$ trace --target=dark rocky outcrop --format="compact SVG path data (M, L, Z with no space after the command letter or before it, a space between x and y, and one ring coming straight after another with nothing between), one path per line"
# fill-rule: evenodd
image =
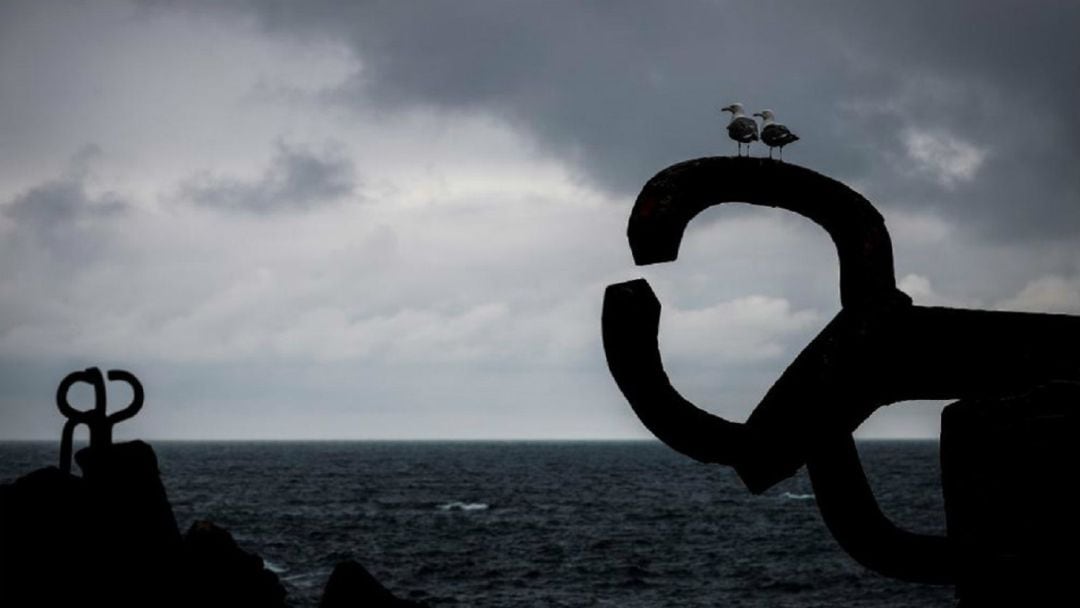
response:
M228 531L207 521L196 522L182 538L160 477L156 457L150 445L139 441L81 450L75 458L84 475L76 476L50 467L34 471L9 484L0 485L0 607L38 606L184 607L218 607L283 608L288 605L284 587L259 556L241 549ZM334 569L321 605L332 607L408 607L421 605L394 597L359 564L350 560Z
M362 565L351 559L338 564L333 571L327 583L319 608L421 608L425 605L396 597L373 577Z
M179 565L181 538L158 475L157 460L150 446L140 441L109 446L109 450L91 454L87 448L76 457L85 474L80 478L51 467L32 472L0 490L0 606L61 605L92 600L110 606L180 606L176 574Z
M264 561L258 556L241 549L228 531L208 521L196 521L184 536L185 575L192 590L199 595L199 606L245 606L286 607L286 592L275 574L264 567Z

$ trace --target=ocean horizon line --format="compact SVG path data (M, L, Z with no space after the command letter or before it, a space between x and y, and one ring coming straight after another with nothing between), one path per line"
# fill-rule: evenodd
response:
M118 438L116 442L139 440L149 443L342 443L650 443L663 444L660 440L652 438L565 438L552 438L131 438ZM938 437L855 437L856 442L940 442ZM25 443L59 443L59 438L0 438L0 444ZM89 443L85 440L76 440L73 445L85 445Z

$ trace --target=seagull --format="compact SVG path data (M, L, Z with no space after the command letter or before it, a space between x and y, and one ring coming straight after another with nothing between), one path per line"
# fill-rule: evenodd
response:
M737 142L738 148L737 155L741 155L741 147L743 143L747 144L747 155L749 155L749 144L759 139L757 124L755 120L745 115L743 107L740 103L734 103L721 109L721 111L732 113L732 118L727 127L729 137Z
M772 147L779 147L779 152L780 160L782 160L782 150L785 145L792 143L800 139L785 126L774 121L775 117L771 110L766 109L753 114L760 117L764 120L761 135L761 139L769 148L769 158L772 159Z

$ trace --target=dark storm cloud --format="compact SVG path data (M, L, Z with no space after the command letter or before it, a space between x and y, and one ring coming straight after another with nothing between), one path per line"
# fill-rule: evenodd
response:
M87 146L74 156L63 175L31 187L0 206L0 214L13 224L15 231L0 244L0 257L7 257L8 271L19 274L38 270L37 263L50 265L48 272L54 276L70 276L76 274L104 256L114 238L118 222L131 215L132 207L129 201L112 192L95 194L88 190L88 163L101 152L96 146Z
M88 166L102 151L95 145L87 145L73 156L64 175L37 185L16 196L6 204L0 206L0 213L14 221L16 225L47 241L65 240L81 221L109 218L122 214L129 209L129 204L117 195L109 192L94 197L87 192L86 181L89 172Z
M20 195L4 207L4 214L20 224L38 231L48 231L68 224L81 218L104 217L112 216L122 213L128 206L114 195L108 194L98 197L89 197L81 180L69 178L64 178L39 185Z
M353 80L333 93L338 100L375 99L389 107L421 106L494 112L531 134L553 155L577 165L583 176L621 195L631 196L656 169L692 156L731 153L717 107L737 99L751 108L769 107L804 138L789 151L789 159L846 180L858 180L875 200L935 211L993 239L1067 237L1080 232L1080 174L1072 170L1080 159L1080 36L1080 4L1059 2L899 3L682 2L678 3L476 2L416 3L257 2L247 8L269 32L302 38L343 40L363 64ZM938 173L932 163L954 163L950 156L967 152L977 161L970 179Z
M205 175L190 180L181 187L181 195L195 202L211 207L257 212L266 212L307 209L332 202L353 193L355 186L352 164L346 159L331 153L321 155L279 143L274 158L261 177L251 181Z
M922 2L847 6L835 2L829 13L854 50L863 55L869 68L855 82L859 88L849 92L868 103L851 115L852 137L863 137L883 160L900 154L897 132L916 125L930 132L945 132L986 148L988 153L975 181L965 187L942 191L908 176L872 171L881 189L910 204L928 204L997 240L1075 238L1080 228L1080 175L1073 169L1080 160L1080 118L1074 110L1080 102L1080 39L1075 34L1080 25L1080 5L1075 3L994 1L968 4Z

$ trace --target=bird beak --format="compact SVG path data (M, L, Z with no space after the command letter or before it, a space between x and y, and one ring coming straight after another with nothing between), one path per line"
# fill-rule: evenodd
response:
M757 112L752 115L756 117L760 117L764 118L764 117L763 113L759 112Z
M731 106L726 106L721 108L721 111L729 112L733 112L734 110L735 109Z

